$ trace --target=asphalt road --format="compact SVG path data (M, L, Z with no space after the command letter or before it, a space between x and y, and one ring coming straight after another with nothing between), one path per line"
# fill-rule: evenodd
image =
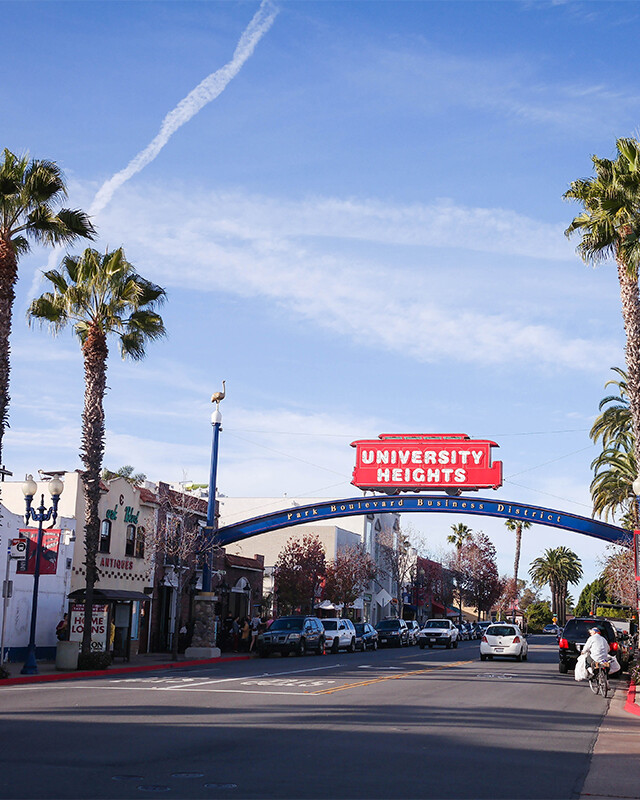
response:
M478 642L462 642L456 650L406 648L354 654L260 659L171 672L0 688L0 798L138 798L150 795L182 798L577 798L588 770L589 754L608 703L568 676L558 674L555 638L530 637L529 662L479 661Z

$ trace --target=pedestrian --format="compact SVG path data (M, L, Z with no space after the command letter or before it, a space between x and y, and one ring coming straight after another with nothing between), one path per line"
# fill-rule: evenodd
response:
M241 652L248 652L250 647L250 641L251 631L249 621L247 617L243 617L241 624L241 640L240 645Z
M68 615L69 614L65 613L62 620L57 624L56 629L56 633L57 639L61 641L68 639Z
M251 642L249 648L249 652L253 652L256 648L257 644L257 639L260 631L261 623L261 619L255 611L254 615L250 622L251 634Z
M238 652L240 635L240 630L239 617L235 617L233 620L231 634L232 632L232 644L233 652Z

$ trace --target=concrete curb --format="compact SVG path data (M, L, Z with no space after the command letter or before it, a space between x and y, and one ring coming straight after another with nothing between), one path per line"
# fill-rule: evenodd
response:
M636 684L630 682L628 689L626 701L624 708L625 712L640 716L640 707L636 701Z
M129 673L146 672L214 664L232 661L248 660L253 657L249 655L233 656L174 662L170 662L111 668L104 670L92 670L76 671L65 673L55 673L39 675L28 675L4 679L0 679L0 686L14 685L82 679L87 678L109 677L109 676Z

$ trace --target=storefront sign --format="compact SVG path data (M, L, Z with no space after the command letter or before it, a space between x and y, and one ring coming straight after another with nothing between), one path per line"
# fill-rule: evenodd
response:
M351 445L356 448L356 464L354 468L352 484L361 489L390 492L431 490L438 488L448 490L476 490L480 488L499 488L502 484L502 462L492 462L491 449L499 445L489 440L473 440L464 434L381 434L377 440L356 440Z
M92 625L91 648L93 652L101 652L106 650L107 642L108 605L103 605L93 604ZM82 641L84 628L84 604L74 604L71 609L69 632L69 637L70 641Z
M55 575L57 571L58 552L61 530L46 529L43 533L40 554L40 575ZM27 543L27 552L26 559L17 563L17 572L21 574L35 574L36 557L38 533L38 529L20 529L19 533Z

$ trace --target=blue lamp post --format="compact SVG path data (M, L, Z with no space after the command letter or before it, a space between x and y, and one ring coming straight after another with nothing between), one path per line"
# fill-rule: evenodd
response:
M207 547L203 568L202 583L202 592L211 592L213 557L212 541L217 527L216 506L217 468L218 459L219 437L221 429L222 417L219 407L220 400L224 398L224 391L213 395L212 402L216 402L216 410L212 413L211 420L213 431L210 471L206 529Z
M22 487L26 502L25 523L29 524L30 519L38 523L38 532L35 559L34 580L29 641L26 661L20 673L27 675L38 674L35 640L36 633L37 607L40 572L40 563L43 535L43 522L52 519L55 525L57 514L58 501L65 485L56 474L48 483L48 486L52 500L52 506L47 509L44 502L44 494L41 495L41 504L36 510L32 506L33 499L38 487L32 475L28 475Z

